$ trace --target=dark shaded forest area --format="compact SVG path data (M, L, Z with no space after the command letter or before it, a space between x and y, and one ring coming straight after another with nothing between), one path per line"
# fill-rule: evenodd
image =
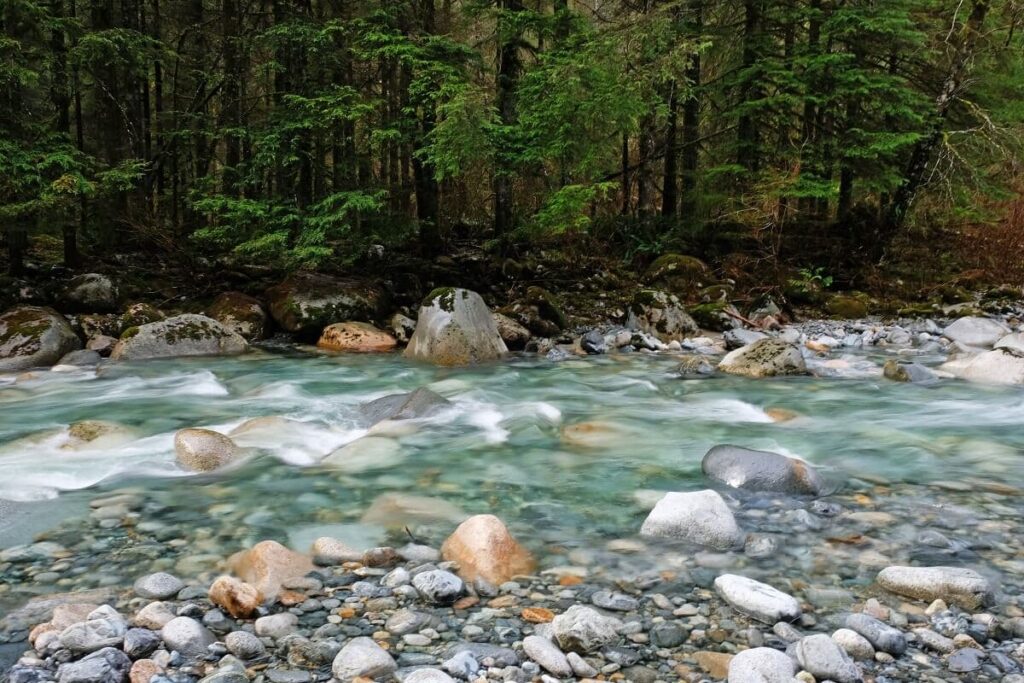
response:
M898 280L916 287L948 279L1014 280L1021 277L1021 208L1015 203L1024 107L1023 5L1014 0L536 0L4 0L0 28L0 218L9 272L101 261L187 264L187 269L263 268L357 271L410 258L427 260L472 250L504 273L538 260L586 269L598 258L639 273L660 253L695 254L727 279L828 280L847 288L867 288Z

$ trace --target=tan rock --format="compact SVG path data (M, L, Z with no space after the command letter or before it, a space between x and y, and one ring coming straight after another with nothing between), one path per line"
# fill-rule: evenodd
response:
M178 431L175 435L174 443L177 462L185 469L198 472L206 472L215 470L234 461L239 456L239 450L235 443L228 437L212 430L196 428L189 428Z
M626 430L621 426L613 423L598 421L587 421L564 426L561 435L562 441L568 445L585 448L603 448L618 445L625 441L628 435Z
M479 577L496 585L509 581L513 576L531 573L537 567L533 556L514 539L500 519L493 515L476 515L464 521L442 545L442 555L445 560L457 562L459 566L459 573L465 580L472 581Z
M521 613L523 620L532 623L547 623L552 621L555 615L551 610L540 607L529 607L523 609Z
M318 347L335 351L371 353L378 352L385 352L393 350L397 344L395 337L388 333L370 324L361 322L342 322L327 326L323 331L317 343Z
M698 651L693 656L698 665L714 679L725 679L728 675L729 664L733 658L731 654L708 651Z
M135 625L139 627L157 631L161 630L167 623L176 617L175 613L167 603L159 602L152 602L145 606L135 615L134 620Z
M316 539L312 545L311 552L317 563L324 565L339 565L345 562L362 560L363 552L349 546L340 540L329 537L321 537Z
M152 678L163 673L163 669L154 661L150 659L141 659L134 662L129 673L129 677L130 683L149 683Z
M258 589L249 584L229 576L220 576L212 584L209 593L209 597L212 602L225 610L234 618L247 618L255 612L262 602L262 597Z
M85 621L87 616L100 605L92 603L74 603L59 605L54 608L50 621L35 626L30 633L29 641L34 644L37 638L45 632L54 631L59 632L76 623Z
M233 574L255 587L266 600L275 600L283 584L290 579L301 577L314 569L313 561L306 556L293 551L274 541L267 540L258 543L248 550L237 553L228 559L228 567Z

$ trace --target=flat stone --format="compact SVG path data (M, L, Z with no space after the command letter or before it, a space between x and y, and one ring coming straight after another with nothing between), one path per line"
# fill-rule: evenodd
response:
M264 637L268 637L276 639L282 638L296 631L298 623L298 616L289 612L284 612L275 614L257 618L254 624L254 629L257 636Z
M141 628L132 628L127 630L124 636L122 647L123 651L133 660L147 657L155 651L161 644L162 640L159 634L152 630Z
M591 596L591 600L594 605L601 608L614 611L631 611L636 610L639 606L639 601L632 597L624 594L607 591L597 591Z
M133 663L125 653L111 647L107 647L99 650L78 661L63 664L59 667L57 677L58 683L124 683L127 679Z
M733 654L708 651L698 651L692 655L698 665L714 679L725 679L728 675L729 667L734 656Z
M574 605L565 612L555 617L551 623L552 633L562 650L588 653L619 640L618 630L621 624L617 619L602 615L593 609L582 605Z
M798 600L768 585L749 578L731 574L718 576L714 583L715 589L723 599L736 609L753 618L769 624L774 624L779 621L793 621L801 616L801 609Z
M950 671L956 673L965 673L975 671L981 668L981 663L985 657L985 653L979 649L973 648L964 648L950 655L947 661L947 665Z
M955 567L919 567L893 566L882 570L877 577L878 583L886 589L898 594L930 602L939 599L949 604L953 604L971 610L993 603L992 589L987 579L977 572L970 569Z

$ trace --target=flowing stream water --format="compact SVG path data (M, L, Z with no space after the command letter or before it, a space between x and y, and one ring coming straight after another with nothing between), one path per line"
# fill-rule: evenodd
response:
M235 358L203 358L116 364L93 371L41 373L34 378L0 385L0 500L0 549L28 541L35 533L68 549L44 565L0 564L0 614L34 595L86 587L127 585L145 571L166 567L185 576L213 570L221 557L268 537L307 551L313 539L327 534L364 548L416 538L437 545L464 514L494 512L540 559L542 567L591 564L592 570L637 574L673 567L746 567L747 574L825 576L823 586L866 585L880 564L924 558L971 565L999 579L1024 572L1019 550L1024 470L1024 391L949 380L927 385L894 383L880 377L880 358L863 355L847 359L858 376L754 380L726 376L684 381L672 373L679 360L667 355L616 355L552 362L530 356L462 370L409 363L398 356L331 356L277 349ZM642 543L637 531L659 492L707 489L699 462L709 447L724 442L805 457L833 483L840 516L810 514L808 501L729 494L743 529L775 539L772 552L703 553ZM357 407L366 400L427 385L453 403L438 415L374 435L349 460L328 468L319 461L335 449L366 436ZM225 432L260 416L282 416L295 422L264 424L237 438L250 454L243 464L211 475L186 474L175 465L173 434L183 427L207 427ZM83 419L116 422L126 429L82 446L68 437L68 426ZM410 504L394 493L431 499Z

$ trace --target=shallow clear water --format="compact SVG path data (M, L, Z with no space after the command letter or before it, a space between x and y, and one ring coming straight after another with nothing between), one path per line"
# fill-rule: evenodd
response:
M226 359L208 358L111 365L98 373L42 373L35 379L0 386L0 499L51 501L42 506L80 517L84 499L126 488L141 492L148 504L139 531L164 539L180 535L190 554L224 554L262 538L277 538L305 551L316 536L333 535L364 546L405 541L404 525L419 537L438 544L452 527L451 514L441 507L389 529L388 522L362 516L382 493L398 492L442 499L469 513L497 513L551 565L574 559L550 555L558 548L596 549L612 538L634 538L656 491L705 489L699 461L711 445L729 443L798 455L817 465L844 493L869 490L904 520L887 533L887 553L934 518L945 528L971 516L1020 518L1020 499L961 493L957 489L1024 484L1024 391L948 381L929 386L887 382L864 355L850 360L866 377L752 380L727 376L683 381L672 374L677 361L669 356L604 356L554 363L532 357L468 369L443 369L406 362L399 356L325 356L290 352ZM362 401L428 386L455 403L448 411L394 434L374 435L373 450L339 469L318 464L332 450L366 435L355 412ZM172 439L176 429L199 426L225 431L258 416L285 416L301 423L251 433L240 441L253 450L240 467L210 475L187 475L175 466ZM68 449L67 425L85 419L115 421L131 428L127 435L86 448ZM786 533L788 527L762 515L763 504L746 500L740 523L750 530ZM21 522L13 516L0 546L11 545ZM809 548L835 529L807 538ZM775 422L779 409L790 411L792 419ZM598 424L588 431L571 427L582 422ZM813 561L808 549L800 563Z

